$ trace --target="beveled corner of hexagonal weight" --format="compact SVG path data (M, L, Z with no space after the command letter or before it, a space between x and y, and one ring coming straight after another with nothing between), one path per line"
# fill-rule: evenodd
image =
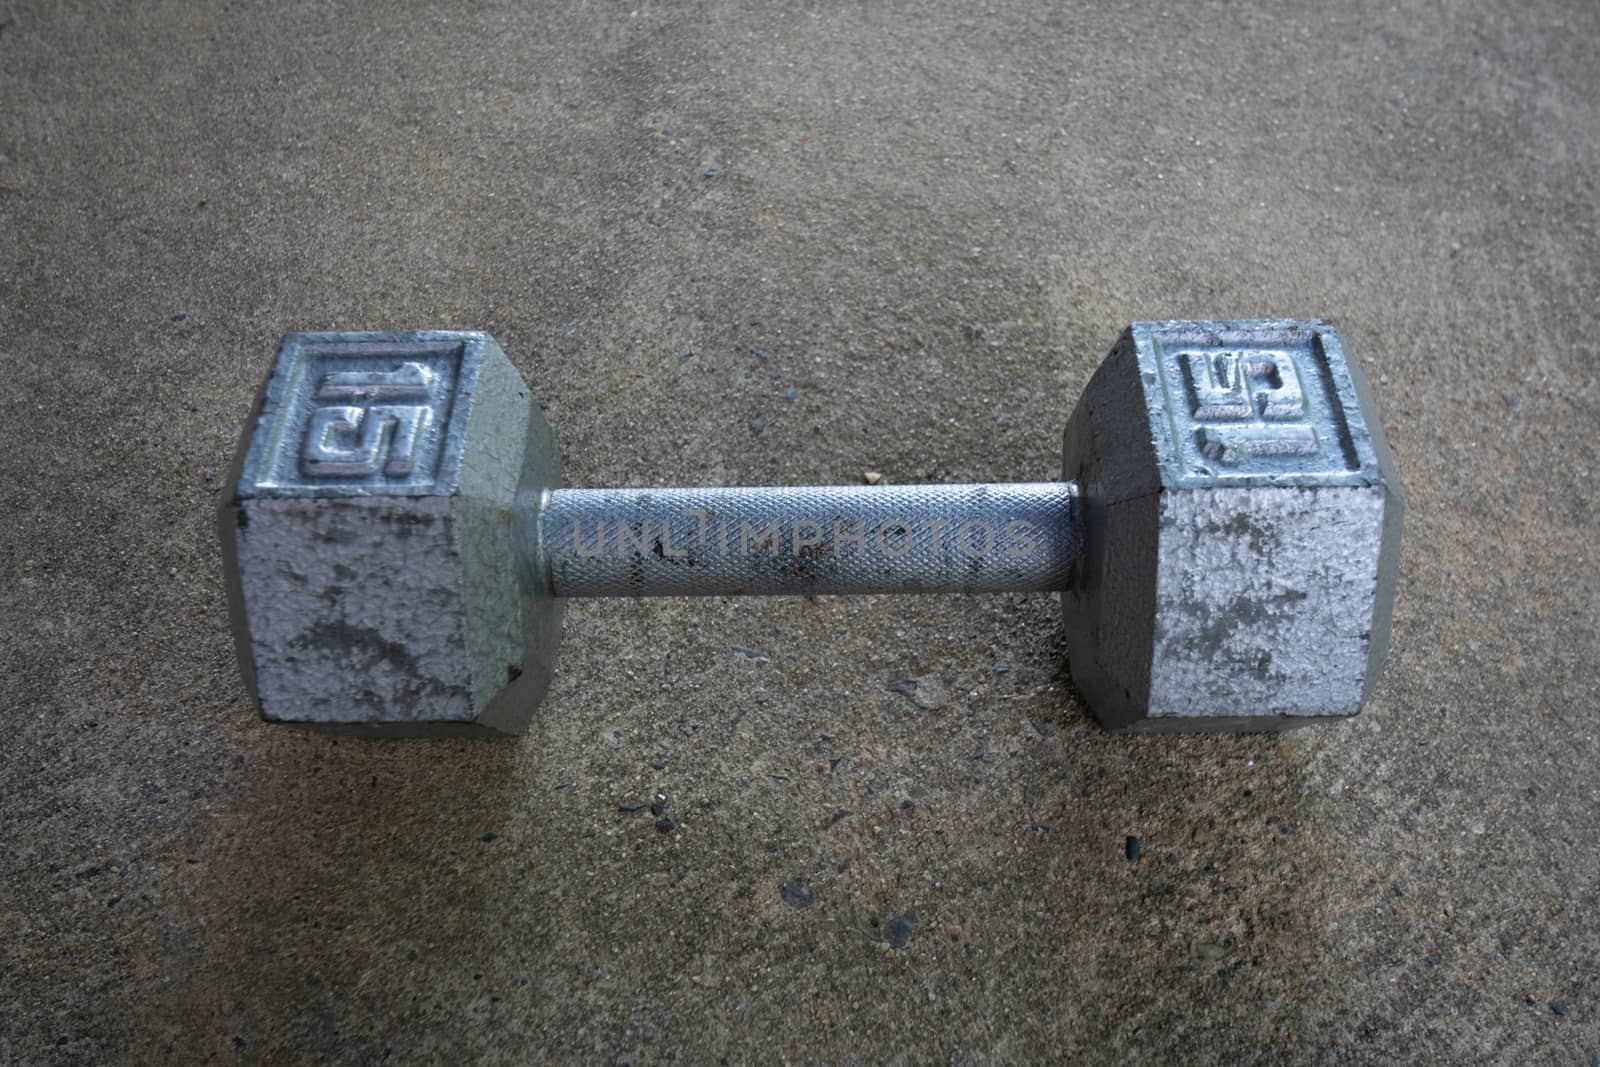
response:
M536 566L533 544L541 493L560 484L557 442L524 381L492 338L479 332L298 333L285 338L246 429L218 521L241 668L265 719L344 731L403 735L524 733L553 676L562 610Z
M1357 714L1382 670L1387 650L1404 505L1400 485L1367 385L1330 324L1319 320L1134 323L1121 338L1084 391L1065 432L1064 477L1079 481L1084 510L1085 548L1062 599L1071 675L1101 722L1111 730L1271 730Z

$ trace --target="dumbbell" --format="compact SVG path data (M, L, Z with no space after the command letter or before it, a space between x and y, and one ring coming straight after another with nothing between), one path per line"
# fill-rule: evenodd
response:
M1321 320L1134 322L1093 375L1064 430L1064 481L1035 483L802 487L562 489L556 438L527 385L491 336L478 332L296 333L285 338L249 419L218 520L242 672L266 720L382 734L524 734L553 677L564 600L600 596L1060 592L1070 676L1102 724L1111 730L1271 730L1357 714L1385 663L1404 501L1371 393L1331 324Z

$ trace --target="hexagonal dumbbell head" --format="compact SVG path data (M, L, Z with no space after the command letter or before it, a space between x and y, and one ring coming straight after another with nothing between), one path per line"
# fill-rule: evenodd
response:
M492 339L480 332L293 334L284 340L246 432L219 518L234 626L244 672L267 720L413 735L425 732L522 733L553 675L561 612L527 553L541 493L558 484L558 445L524 382Z
M1085 548L1063 600L1072 676L1104 724L1113 729L1270 729L1356 713L1383 665L1399 551L1403 499L1370 393L1330 324L1310 321L1152 322L1132 325L1091 380L1065 431L1065 477L1079 479L1085 507Z

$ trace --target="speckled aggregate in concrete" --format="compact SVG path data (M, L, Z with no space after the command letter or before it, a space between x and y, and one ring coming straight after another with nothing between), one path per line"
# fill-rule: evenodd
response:
M1595 555L1600 173L1600 10L1585 2L1363 5L1338 0L1249 9L1223 4L412 5L7 3L0 7L0 800L0 1059L16 1063L795 1062L1600 1062L1600 676ZM1057 600L1049 597L574 603L557 679L532 735L521 743L340 741L258 723L232 661L212 514L243 416L280 335L289 330L436 327L488 329L534 385L561 437L568 484L725 484L1052 478L1072 400L1124 324L1137 318L1332 316L1375 388L1409 501L1390 670L1363 719L1284 737L1112 738L1095 728L1063 677Z

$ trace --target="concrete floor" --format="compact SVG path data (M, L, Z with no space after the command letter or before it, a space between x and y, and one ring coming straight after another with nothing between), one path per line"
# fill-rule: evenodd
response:
M1189 5L623 3L573 4L0 4L0 694L6 722L0 874L0 1060L13 1063L558 1062L1386 1062L1600 1064L1600 676L1595 545L1600 308L1600 8L1589 2ZM1111 340L1133 318L1285 315L1335 317L1375 387L1410 503L1389 673L1361 719L1291 736L1119 739L1101 733L1065 681L1054 597L575 603L556 685L531 737L514 743L340 741L258 723L234 667L211 517L242 418L281 333L302 329L482 327L498 338L548 406L571 484L889 482L1052 478L1069 407ZM938 673L952 701L918 716L890 681ZM618 808L659 792L678 828Z

